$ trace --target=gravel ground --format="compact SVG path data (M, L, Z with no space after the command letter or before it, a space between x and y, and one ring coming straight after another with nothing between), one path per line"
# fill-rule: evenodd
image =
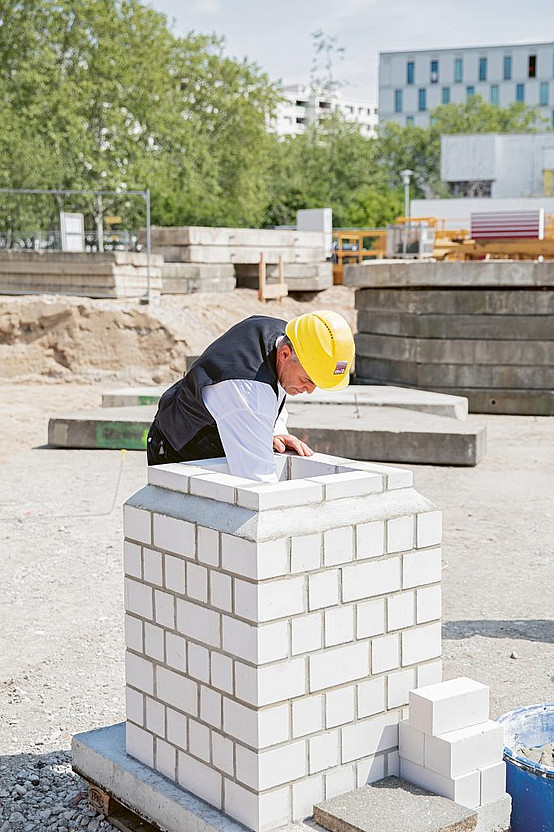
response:
M55 450L44 447L49 414L100 404L101 388L69 384L5 384L0 387L0 411L5 429L0 439L0 595L4 624L0 637L0 832L87 828L91 831L113 828L86 807L85 784L70 772L68 750L72 734L124 720L122 597L121 506L145 481L145 455L137 452ZM553 418L473 416L472 420L486 424L489 432L489 453L475 469L413 466L416 487L444 511L444 678L467 675L491 685L491 710L494 717L515 707L553 699L554 631L553 565L554 513L552 474L554 467Z

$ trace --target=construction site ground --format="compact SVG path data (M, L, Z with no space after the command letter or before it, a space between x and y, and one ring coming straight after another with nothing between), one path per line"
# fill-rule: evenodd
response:
M122 545L122 503L145 483L146 463L143 452L55 450L45 446L49 416L101 404L102 390L126 383L164 383L178 372L168 366L160 376L153 372L103 371L99 363L90 371L5 372L0 380L0 599L4 621L0 633L0 788L12 789L14 769L32 765L51 752L69 748L72 734L124 720ZM469 676L490 685L492 717L523 705L552 700L554 685L553 568L554 510L552 491L554 417L469 416L488 429L488 454L476 468L409 466L415 473L415 487L444 511L443 586L444 677ZM262 309L251 293L235 312L219 315L217 326L200 316L197 330L189 332L189 349L198 349L236 319ZM78 303L94 318L97 308L91 301L57 301L59 314L70 320ZM48 304L44 299L23 299L0 305L0 322L6 322L6 305L13 321L27 303ZM320 300L307 304L288 299L289 308L275 304L265 310L268 315L325 305ZM145 315L143 335L147 338L150 312L134 308L132 315ZM25 829L25 824L5 824L0 801L0 829ZM73 351L85 367L86 338ZM167 343L176 364L180 345ZM334 308L352 308L346 294ZM175 327L179 310L168 311ZM199 295L192 299L201 308Z

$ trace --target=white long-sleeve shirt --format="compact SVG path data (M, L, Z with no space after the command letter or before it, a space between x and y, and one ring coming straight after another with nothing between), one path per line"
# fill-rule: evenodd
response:
M278 410L285 397L285 391L278 385L278 399L270 385L262 382L242 379L233 379L220 382L203 388L202 393L204 404L216 422L231 474L263 482L276 482L277 478L273 447L273 436L287 433L286 421L287 415L284 405L277 420Z

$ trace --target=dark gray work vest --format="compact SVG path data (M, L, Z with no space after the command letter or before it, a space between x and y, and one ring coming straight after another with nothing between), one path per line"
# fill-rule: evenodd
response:
M202 392L204 387L223 381L233 379L255 380L270 385L278 398L278 381L276 369L276 343L279 337L285 334L286 321L266 316L252 316L237 324L210 345L194 363L188 372L161 396L156 417L156 424L174 449L179 452L194 438L199 431L209 426L215 426L215 421L203 403Z

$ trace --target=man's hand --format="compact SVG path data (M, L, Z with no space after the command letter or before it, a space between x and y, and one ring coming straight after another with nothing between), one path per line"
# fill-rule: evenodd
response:
M275 435L273 438L273 450L279 453L283 453L287 450L295 451L300 456L311 456L314 452L308 445L294 436L286 434L287 435Z

